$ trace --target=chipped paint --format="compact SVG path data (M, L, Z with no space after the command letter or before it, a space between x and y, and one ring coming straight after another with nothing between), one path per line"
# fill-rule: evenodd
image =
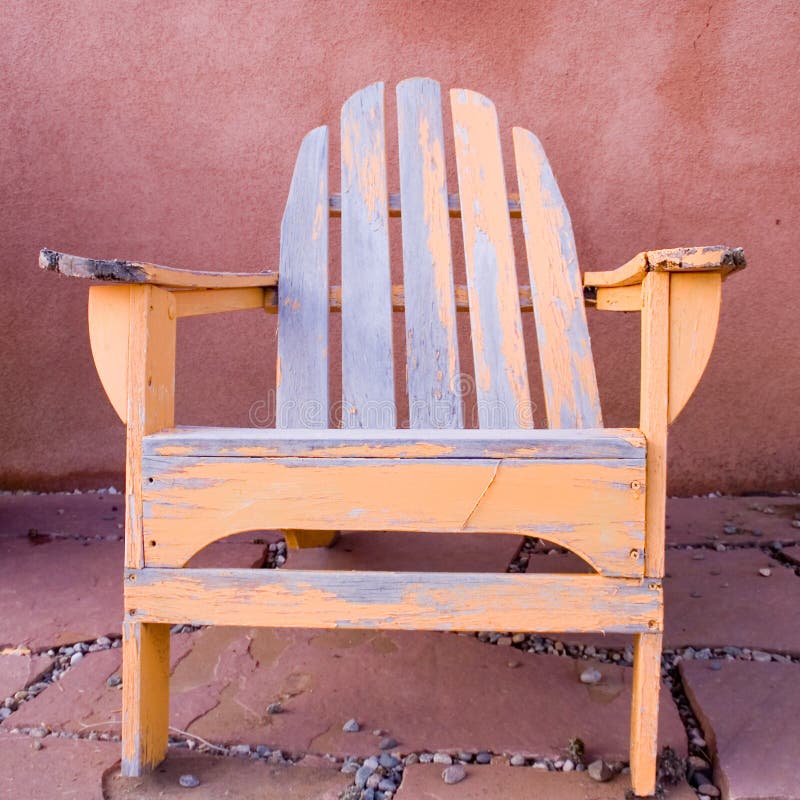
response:
M603 631L627 633L660 630L663 623L661 611L662 589L646 581L605 578L597 575L507 575L424 573L236 570L212 569L175 571L149 568L136 573L136 581L126 581L126 608L135 609L132 619L153 619L167 624L191 619L198 624L303 627L310 623L319 628L364 628L441 630L512 629L516 630Z
M520 312L514 252L508 213L508 205L497 119L493 104L480 94L452 89L451 98L462 213L462 228L466 260L475 369L481 427L532 427L533 423Z

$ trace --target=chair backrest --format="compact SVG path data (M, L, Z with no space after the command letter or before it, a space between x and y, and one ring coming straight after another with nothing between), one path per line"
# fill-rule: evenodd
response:
M480 94L455 88L450 94L459 190L457 197L447 192L440 84L428 79L410 79L397 85L400 201L388 195L384 122L384 86L378 82L353 95L343 106L341 117L341 213L342 423L345 428L396 428L392 335L393 289L390 276L389 222L390 206L401 215L404 283L402 288L406 328L406 373L411 428L462 428L464 423L456 323L456 303L450 235L450 216L461 214L479 426L483 428L530 428L533 424L511 224L497 117L493 104ZM603 427L573 234L569 215L539 140L526 129L513 128L513 142L546 408L549 428L586 428ZM328 196L328 128L311 130L300 147L282 224L279 288L277 425L284 428L327 427L329 415L328 380L328 219L333 203Z

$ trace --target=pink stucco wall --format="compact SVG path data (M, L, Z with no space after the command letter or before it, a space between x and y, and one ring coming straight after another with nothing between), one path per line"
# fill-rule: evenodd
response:
M2 352L0 356L0 486L62 488L120 483L125 435L95 377L86 334L86 284L38 272L35 256L41 245L83 255L151 260L169 265L248 270L277 265L279 224L297 145L310 127L329 122L336 153L339 108L348 95L370 82L423 75L488 94L497 105L508 151L512 124L528 126L544 141L572 214L583 269L615 267L640 250L685 244L744 245L751 267L727 283L717 346L699 390L671 432L670 489L674 493L800 488L800 319L797 290L800 82L797 60L800 20L794 2L449 2L172 2L32 1L1 4L0 249ZM248 425L248 412L274 381L274 319L249 312L182 324L179 337L178 420ZM590 320L607 425L636 424L638 402L638 319L633 315L593 315Z

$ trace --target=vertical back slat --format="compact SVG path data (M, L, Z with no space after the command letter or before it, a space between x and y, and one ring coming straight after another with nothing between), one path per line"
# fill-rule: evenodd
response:
M470 310L479 420L480 428L528 428L533 427L515 264L497 119L494 105L480 94L455 88L451 96Z
M388 220L382 83L376 83L353 95L343 106L341 116L341 169L342 191L341 227L342 247L342 425L348 428L394 428L396 424L392 350L391 308L391 285L389 265Z
M279 286L276 425L280 428L325 428L328 421L328 128L323 126L311 131L303 140L297 159L281 227Z
M514 127L513 135L522 214L548 422L550 428L585 428L602 427L601 411L584 305L582 287L570 217L541 143L530 131Z
M397 92L405 302L408 395L411 428L463 428L463 416L459 385L459 365L443 134L440 86L431 79L411 79L398 84Z

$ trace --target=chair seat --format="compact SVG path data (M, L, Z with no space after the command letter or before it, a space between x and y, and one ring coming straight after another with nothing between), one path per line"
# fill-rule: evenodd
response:
M143 456L375 458L474 458L611 459L644 460L646 441L640 430L634 428L489 430L485 429L440 430L378 429L292 429L201 427L181 426L143 437Z

